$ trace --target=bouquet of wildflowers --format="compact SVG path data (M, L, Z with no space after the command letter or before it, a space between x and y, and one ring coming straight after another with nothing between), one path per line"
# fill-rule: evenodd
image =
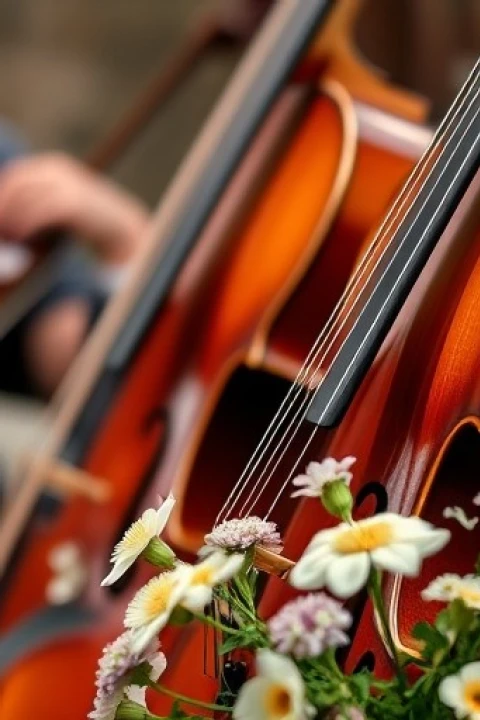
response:
M397 719L411 720L465 718L480 720L480 577L477 571L465 577L451 574L438 577L423 590L423 598L446 603L433 624L421 623L412 630L422 648L417 658L400 652L394 643L382 594L382 574L418 576L423 559L440 551L449 540L450 531L436 528L419 517L406 517L386 512L357 522L352 519L353 498L350 489L352 457L338 462L330 458L321 463L309 463L305 474L296 478L294 496L304 495L320 502L339 522L337 526L317 532L286 580L302 593L267 621L257 612L257 582L261 574L256 557L282 553L282 541L274 523L255 517L227 520L207 535L197 564L183 564L160 538L175 502L171 495L157 510L149 509L131 526L112 554L113 569L102 584L113 584L139 557L157 567L157 574L133 597L125 613L125 633L104 649L97 674L95 706L89 717L93 720L162 720L146 707L146 688L171 698L170 719L219 717L237 720L304 720L323 717L330 720ZM218 696L210 702L176 693L162 677L169 663L160 646L162 631L170 624L202 623L223 638L217 649L221 668ZM367 587L392 664L392 677L386 681L365 668L351 675L344 673L338 660L339 649L348 645L352 618L341 602ZM251 657L251 664L231 659Z

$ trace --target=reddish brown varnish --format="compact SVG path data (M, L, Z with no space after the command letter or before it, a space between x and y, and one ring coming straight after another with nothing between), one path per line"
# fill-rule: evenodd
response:
M149 333L83 467L94 475L110 480L114 491L107 505L94 506L85 499L73 498L47 527L35 527L26 551L20 555L0 614L1 628L8 628L42 606L50 573L46 560L49 551L61 542L75 538L93 568L87 602L98 611L98 619L86 630L53 642L20 661L4 678L0 698L1 720L34 716L38 720L82 720L92 706L94 669L103 644L121 633L125 603L148 576L148 569L140 569L119 594L97 590L112 548L133 505L135 514L172 485L179 504L169 528L169 539L183 555L195 550L214 518L361 257L371 234L412 166L422 143L409 142L418 133L414 124L388 125L388 115L382 113L384 132L374 135L366 112L354 104L350 88L333 84L335 64L323 63L323 89L314 97L259 197L218 263L205 262L206 250L200 245L192 256L169 303ZM307 459L356 454L355 490L374 480L387 488L391 510L418 510L441 523L438 514L445 504L462 504L456 494L475 495L473 483L453 484L460 463L464 477L474 477L479 389L476 371L480 340L478 308L480 281L479 246L468 234L450 231L429 264L340 427L334 433L321 432ZM203 673L203 629L193 626L183 631L167 631L162 640L170 665L163 682L178 691L207 700L214 699L218 683ZM275 515L286 534L286 554L296 559L313 533L328 522L311 503L293 504L286 494ZM354 668L367 647L375 647L379 663L383 656L367 612L347 663ZM399 621L400 640L408 646L411 623L425 609L414 602L419 590L410 583L400 589L410 598ZM273 578L268 584L261 609L268 616L292 591ZM138 503L138 491L163 441L159 472ZM166 425L146 422L158 406L165 409ZM169 704L153 700L152 712L167 712ZM457 552L465 533L454 526ZM421 583L439 568L430 562ZM412 115L400 101L397 111L411 119ZM372 513L372 503L366 502L357 512ZM476 532L465 539L475 545ZM437 562L448 563L448 553Z

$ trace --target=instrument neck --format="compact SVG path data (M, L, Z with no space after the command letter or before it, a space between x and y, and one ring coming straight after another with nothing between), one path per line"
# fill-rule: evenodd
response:
M371 254L371 261L349 307L348 315L340 321L347 331L316 391L307 415L307 420L316 425L330 427L339 423L406 299L478 169L480 156L480 70L478 63L456 99L430 146L407 183L407 192L403 194L403 201L396 204L373 242L379 250Z

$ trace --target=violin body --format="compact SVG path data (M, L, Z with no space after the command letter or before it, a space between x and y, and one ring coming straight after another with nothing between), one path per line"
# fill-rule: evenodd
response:
M120 632L125 602L147 577L140 571L121 591L95 590L106 572L111 546L141 507L172 488L179 505L169 527L169 540L184 557L198 548L256 443L358 263L374 229L426 143L430 133L416 124L397 118L390 124L397 132L389 134L388 114L354 102L348 92L336 82L327 81L305 105L295 131L274 163L266 189L248 210L220 263L208 236L191 258L171 300L147 338L117 400L102 427L94 447L85 460L84 469L95 477L108 478L114 490L109 500L99 505L80 497L72 498L59 515L30 529L29 546L18 558L1 609L1 624L5 631L45 607L45 590L53 574L48 562L51 550L72 538L90 566L89 587L82 602L95 613L81 633L75 630L34 648L5 674L0 702L3 717L22 717L31 705L24 688L45 687L45 676L52 677L52 687L35 700L36 718L51 718L55 708L68 707L68 697L75 691L77 717L84 717L92 702L95 663L103 645ZM198 677L197 697L210 697L217 681L204 675L203 668L186 672L184 664L204 656L190 648L183 658L181 652L187 641L203 644L203 631L170 632L162 641L171 659L172 687L191 691ZM191 348L187 364L184 344L173 342L181 335ZM383 179L373 194L369 180L377 175ZM142 478L150 487L138 503ZM300 549L304 534L298 533L295 549ZM286 527L289 512L279 508ZM158 463L157 474L151 480L151 468ZM262 397L262 403L251 406L254 397Z

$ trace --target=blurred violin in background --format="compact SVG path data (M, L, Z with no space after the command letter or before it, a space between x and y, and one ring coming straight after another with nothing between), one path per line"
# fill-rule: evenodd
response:
M478 445L478 296L477 187L473 179L478 168L478 70L474 71L433 140L422 123L427 109L423 100L394 88L361 65L352 50L351 37L359 4L353 0L277 2L158 210L151 239L128 287L112 303L62 391L52 436L4 515L0 534L1 584L1 718L25 717L32 711L30 693L36 687L36 718L83 718L91 706L96 660L105 642L119 634L126 600L146 579L142 572L132 573L111 589L98 590L113 544L142 509L173 488L178 504L167 529L169 541L184 558L196 551L213 524L231 516L266 515L278 523L286 538L285 554L295 561L312 532L329 522L305 503L284 502L293 472L311 460L352 454L360 459L355 477L359 517L383 510L415 511L432 520L459 495L473 495L473 468ZM203 629L171 632L162 642L170 650L166 684L211 700L219 685L200 665ZM356 668L368 651L387 668L388 663L367 605L356 608L358 627L347 663ZM409 648L412 617L424 614L414 582L385 589L396 613L401 595L410 614L398 616L399 644ZM263 591L263 611L267 617L290 591L274 576ZM71 578L56 575L55 557L73 557ZM59 497L43 493L47 481L70 493ZM270 557L271 573L282 574L286 564ZM462 463L462 485L452 483L452 470ZM448 552L457 552L464 540L459 529Z

